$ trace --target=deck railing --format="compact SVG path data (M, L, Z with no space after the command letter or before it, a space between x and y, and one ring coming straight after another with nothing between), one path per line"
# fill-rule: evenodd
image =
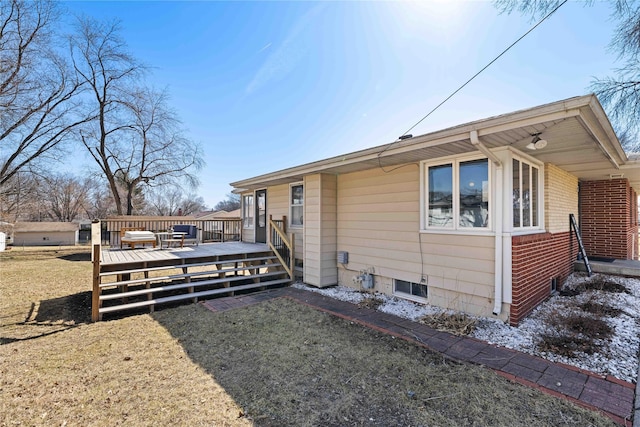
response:
M223 218L207 220L200 220L190 217L180 217L174 216L170 217L150 216L120 216L118 217L111 217L100 221L102 225L101 234L102 244L109 245L113 247L120 245L120 230L124 227L141 227L149 231L158 232L166 231L171 227L181 224L190 225L195 225L198 230L198 241L204 243L213 242L242 241L242 220L237 218Z
M286 216L283 216L283 220L273 220L271 216L269 218L269 234L270 238L268 244L276 255L292 280L293 278L293 239L289 238L286 232Z
M291 277L286 268L283 269L277 255L268 250L262 245L256 250L235 250L224 249L220 252L207 252L204 244L199 248L193 248L196 255L189 258L175 257L163 257L158 254L169 252L153 249L115 251L117 261L105 264L101 258L106 254L102 252L101 223L97 219L92 225L92 302L91 315L92 321L98 321L102 319L103 314L148 307L152 312L156 305L190 300L196 302L202 298L208 298L255 290L263 290L269 287L285 286L291 283ZM238 247L246 244L230 245Z

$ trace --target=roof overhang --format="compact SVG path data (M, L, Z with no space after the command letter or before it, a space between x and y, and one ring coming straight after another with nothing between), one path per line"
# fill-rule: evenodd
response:
M382 167L386 168L443 157L477 152L477 148L471 142L469 133L475 130L483 144L490 149L510 147L520 150L545 163L551 163L583 180L603 180L622 176L628 179L637 192L640 188L640 157L627 157L600 103L594 95L586 95L468 123L415 137L282 170L231 183L237 192L300 181L304 176L317 173L342 174ZM549 142L545 149L532 151L526 149L534 134L539 134Z

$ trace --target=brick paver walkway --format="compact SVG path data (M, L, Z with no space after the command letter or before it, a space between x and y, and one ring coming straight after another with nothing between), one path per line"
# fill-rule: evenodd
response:
M500 375L514 381L540 390L546 393L569 400L581 406L600 411L622 425L630 425L634 408L635 385L609 376L605 377L567 365L551 362L544 359L501 347L497 347L470 337L462 337L435 330L425 325L374 310L360 307L354 304L326 297L316 293L294 288L281 288L252 294L208 300L202 304L213 311L222 311L245 306L280 297L288 297L312 307L355 322L370 328L415 342L454 360L468 362L491 368Z

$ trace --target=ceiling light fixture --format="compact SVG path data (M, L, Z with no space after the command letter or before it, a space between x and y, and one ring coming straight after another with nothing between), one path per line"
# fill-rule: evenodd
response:
M544 148L547 146L548 142L547 140L540 138L540 133L536 133L531 135L533 138L531 142L526 146L527 149L532 150L539 150Z

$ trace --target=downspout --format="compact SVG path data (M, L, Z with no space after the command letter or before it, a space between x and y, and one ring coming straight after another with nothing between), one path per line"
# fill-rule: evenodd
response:
M495 233L494 287L495 300L493 312L494 315L500 315L502 306L503 280L503 244L502 240L503 228L503 165L499 158L493 153L479 140L477 130L470 131L470 138L472 145L484 154L495 164L496 168L495 191L493 192L495 199L495 207L494 211L495 221L494 223Z

